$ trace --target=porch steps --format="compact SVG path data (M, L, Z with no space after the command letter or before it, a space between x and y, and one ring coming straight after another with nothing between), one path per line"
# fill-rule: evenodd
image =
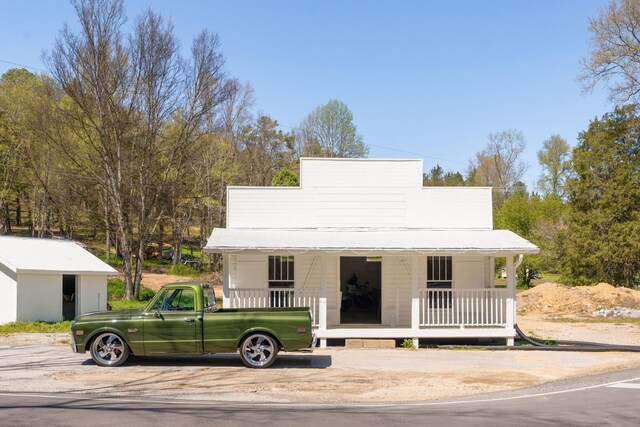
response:
M345 347L348 348L391 348L391 349L395 348L395 340L391 339L345 339Z

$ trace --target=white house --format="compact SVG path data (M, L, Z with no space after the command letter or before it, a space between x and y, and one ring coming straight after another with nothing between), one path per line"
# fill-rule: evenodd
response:
M78 314L99 310L106 310L107 298L107 276L117 273L114 269L90 253L74 242L59 240L0 236L0 315L0 324L15 321L52 321L71 320Z
M229 187L227 194L227 228L214 229L204 251L223 254L223 303L225 307L310 306L314 315L316 332L323 346L330 338L413 338L416 345L419 338L455 337L502 337L513 345L515 317L515 257L540 252L536 246L510 231L493 229L491 188L467 187L422 187L423 165L421 160L375 159L331 159L303 158L300 162L300 187ZM506 257L507 289L494 287L494 257Z

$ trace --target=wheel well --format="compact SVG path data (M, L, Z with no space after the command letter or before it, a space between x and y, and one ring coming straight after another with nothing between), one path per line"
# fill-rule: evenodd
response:
M103 334L104 333L111 333L119 337L124 343L128 348L129 350L130 356L134 354L130 346L127 341L120 333L113 331L108 330L104 330L98 332L93 335L86 341L85 350L86 351L90 351L91 346L93 342L97 339L97 337Z
M239 349L241 344L249 335L258 333L270 336L275 341L279 351L283 348L281 343L277 337L272 333L268 331L258 330L253 330L246 333L240 338L238 342L237 347Z

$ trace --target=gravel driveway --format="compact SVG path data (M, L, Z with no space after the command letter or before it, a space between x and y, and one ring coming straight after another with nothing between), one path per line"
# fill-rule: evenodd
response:
M100 368L93 363L88 354L73 354L66 343L69 337L64 334L22 334L0 337L0 391L47 392L60 391L115 396L147 396L210 400L253 402L400 402L420 401L518 388L559 379L640 366L640 353L616 353L540 352L469 350L348 349L340 348L317 349L313 354L282 354L272 368L264 370L245 369L237 355L133 358L120 368ZM534 320L520 322L525 332L535 327L540 336L595 340L615 336L617 341L637 345L640 328L633 325L593 324L562 324Z

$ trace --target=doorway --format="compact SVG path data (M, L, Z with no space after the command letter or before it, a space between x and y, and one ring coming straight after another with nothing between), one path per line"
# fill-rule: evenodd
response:
M340 288L342 295L340 314L340 324L381 324L381 257L340 257Z
M76 315L77 280L75 275L63 275L62 280L62 292L63 296L62 303L63 320L73 320Z

